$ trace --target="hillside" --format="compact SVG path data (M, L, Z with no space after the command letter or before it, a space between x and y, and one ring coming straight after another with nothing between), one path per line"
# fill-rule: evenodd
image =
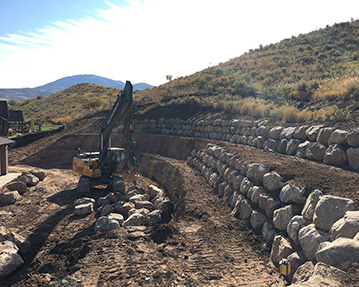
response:
M85 117L89 115L94 116L94 114L100 113L104 110L109 109L115 101L118 93L119 89L118 89L85 83L75 85L60 92L51 95L45 98L40 96L34 99L30 99L16 106L16 109L21 109L23 112L25 120L29 120L29 119L56 124L62 124L70 122L77 119Z
M151 118L166 117L191 117L194 113L223 112L229 117L244 116L255 118L267 117L284 122L328 122L356 124L359 111L357 101L359 97L359 20L336 25L287 39L275 44L257 48L227 62L198 72L192 75L178 78L158 87L137 92L134 98L138 115ZM23 109L27 117L49 120L53 119L68 122L82 115L91 114L87 109L88 99L97 97L101 104L96 103L92 110L105 110L112 104L108 102L109 93L117 94L116 90L108 90L95 85L85 84L74 86L53 96L30 103L23 103L19 108ZM53 109L53 101L68 102L66 109Z
M190 76L178 78L166 84L141 93L143 102L149 104L157 102L161 103L195 101L204 106L212 106L226 111L259 117L264 116L274 116L283 120L283 111L278 108L289 104L292 108L292 112L297 112L297 118L287 119L292 121L311 120L329 120L333 117L337 120L346 120L357 107L355 102L359 97L359 82L358 78L359 66L359 21L336 24L336 25L287 39L277 43L251 50L240 57L196 73ZM313 113L321 108L321 112Z

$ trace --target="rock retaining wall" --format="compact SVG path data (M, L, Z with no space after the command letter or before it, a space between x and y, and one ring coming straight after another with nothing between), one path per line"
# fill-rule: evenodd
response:
M323 195L318 189L307 195L304 188L297 186L289 181L284 181L283 177L270 166L247 162L241 159L240 155L232 153L218 145L208 144L206 150L193 150L187 160L188 164L196 168L213 188L213 193L218 195L219 199L229 206L233 216L245 221L257 232L261 234L266 242L272 246L271 253L271 261L277 266L281 259L286 258L291 262L293 271L308 261L319 262L347 271L353 262L359 262L359 213L356 209L354 202L350 199L327 195Z
M348 167L354 170L359 170L359 130L346 131L330 127L319 125L310 126L306 125L294 127L269 126L267 121L231 120L202 120L161 119L157 120L152 120L134 121L134 128L137 133L158 133L162 134L205 138L228 141L234 143L248 145L258 148L298 157L324 163L330 165L341 167Z

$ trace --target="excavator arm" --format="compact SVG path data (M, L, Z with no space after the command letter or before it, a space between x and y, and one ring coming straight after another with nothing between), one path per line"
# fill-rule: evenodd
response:
M105 120L101 128L100 135L100 165L101 173L104 175L109 172L106 159L108 154L108 149L111 145L110 143L111 133L114 127L120 124L124 125L123 130L123 134L127 135L132 121L133 113L133 100L132 95L133 91L133 87L130 81L126 81L126 84L122 92L119 93L116 102L112 108L110 113Z

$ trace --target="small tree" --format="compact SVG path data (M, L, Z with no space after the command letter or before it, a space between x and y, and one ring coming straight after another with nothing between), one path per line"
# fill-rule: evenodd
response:
M172 75L166 75L166 80L171 81L172 81L173 77Z

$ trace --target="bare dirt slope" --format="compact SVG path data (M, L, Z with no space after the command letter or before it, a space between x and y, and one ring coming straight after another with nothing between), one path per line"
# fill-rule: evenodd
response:
M72 216L72 202L77 196L75 189L77 178L70 170L47 169L49 176L41 183L26 194L14 205L1 207L1 219L12 230L28 238L34 248L34 254L28 254L27 263L24 267L2 282L2 286L254 286L268 286L275 281L277 273L268 263L268 251L261 240L239 221L230 216L228 208L210 193L210 188L201 177L183 162L176 162L185 178L183 186L186 192L185 204L186 208L179 220L160 225L154 228L147 227L143 228L122 229L107 233L94 233L93 226L96 219L95 214L84 217ZM141 177L138 185L144 187L151 183L149 179ZM22 171L32 168L25 166L11 167L12 171ZM105 194L107 190L96 190L93 195L95 198ZM175 161L163 157L162 160Z

